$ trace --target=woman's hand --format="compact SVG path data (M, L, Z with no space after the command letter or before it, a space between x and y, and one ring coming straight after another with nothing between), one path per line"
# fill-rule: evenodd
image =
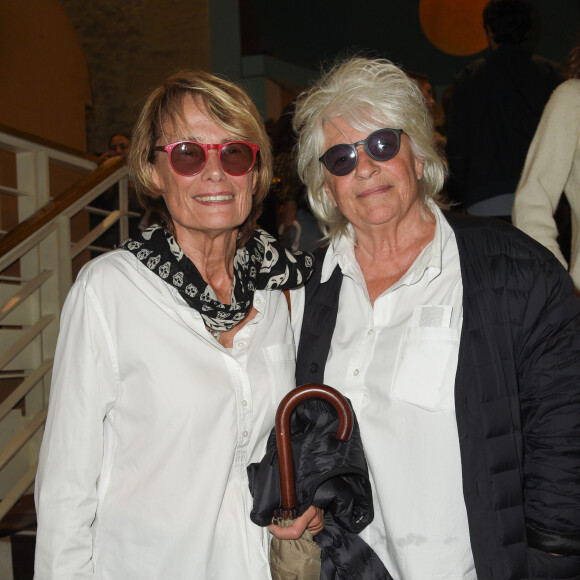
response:
M268 525L268 530L276 537L280 539L299 539L307 528L314 536L324 528L324 510L311 505L305 511L302 516L296 518L291 526L284 527L274 524Z

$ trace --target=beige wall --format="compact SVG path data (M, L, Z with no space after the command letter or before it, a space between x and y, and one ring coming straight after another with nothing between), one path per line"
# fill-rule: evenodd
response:
M144 96L172 72L183 67L210 69L209 0L30 0L1 0L0 4L2 76L2 89L0 93L0 123L67 145L94 153L106 150L109 135L116 131L130 132Z
M0 0L0 56L2 64L2 89L0 93L0 123L67 146L97 154L106 150L110 134L120 131L129 134L146 94L172 72L184 67L210 69L209 0L8 0ZM15 187L15 155L0 153L0 185ZM0 194L0 229L8 230L15 225L14 199ZM62 176L59 168L51 168L51 191L56 195L78 179L78 175Z
M110 134L119 131L129 134L146 94L165 79L170 73L185 67L210 70L209 0L133 0L129 1L111 0L60 0L80 38L90 73L92 92L92 108L87 115L87 140L88 150L93 153L102 153L106 148Z
M86 151L86 106L90 100L89 72L78 36L64 10L57 0L29 0L22 2L16 0L0 1L0 22L3 30L0 36L1 75L0 106L0 124L82 151ZM7 231L18 225L17 198L3 193L0 196L0 230ZM50 190L52 195L56 195L78 180L81 174L51 165L50 170ZM16 169L16 158L13 152L0 151L0 185L12 188L17 188Z
M2 27L0 38L0 53L2 60L2 89L0 93L0 123L4 124L77 149L85 150L85 106L90 100L89 74L78 36L58 0L29 0L22 2L16 0L0 1L0 20Z

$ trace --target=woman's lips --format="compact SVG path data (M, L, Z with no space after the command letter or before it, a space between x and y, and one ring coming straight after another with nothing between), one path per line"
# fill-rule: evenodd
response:
M200 195L194 197L194 200L204 203L214 203L225 202L229 201L234 198L233 194L227 194L222 194Z
M358 198L363 198L388 192L391 188L391 185L385 185L383 186L379 186L368 189L362 192L357 195Z

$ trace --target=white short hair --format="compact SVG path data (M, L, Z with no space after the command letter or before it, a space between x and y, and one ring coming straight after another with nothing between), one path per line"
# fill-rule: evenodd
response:
M294 120L294 128L298 134L297 151L297 172L307 188L310 204L319 222L326 239L334 239L347 231L347 220L332 204L323 190L323 169L319 158L324 152L324 122L333 117L340 116L356 130L372 132L378 128L402 129L409 138L415 156L423 159L424 165L419 191L420 199L424 207L429 198L444 207L441 193L446 175L446 163L436 151L433 133L433 122L430 110L420 89L401 69L386 59L372 59L355 57L337 64L328 72L308 91L302 94L297 102Z

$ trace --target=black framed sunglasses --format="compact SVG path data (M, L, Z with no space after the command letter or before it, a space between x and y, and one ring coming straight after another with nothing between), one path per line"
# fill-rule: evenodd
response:
M330 147L319 159L332 174L338 176L344 176L352 172L356 167L358 160L357 146L363 145L366 152L372 159L383 162L394 158L398 153L400 146L400 135L405 132L401 129L396 129L384 128L373 132L366 139L350 144L340 144Z
M167 152L172 169L179 175L188 176L193 176L201 172L207 163L208 151L212 149L217 150L220 164L225 172L233 176L240 176L249 173L255 165L259 146L252 143L241 141L232 141L220 144L205 144L192 141L181 141L169 144L152 147L152 151L163 151Z

